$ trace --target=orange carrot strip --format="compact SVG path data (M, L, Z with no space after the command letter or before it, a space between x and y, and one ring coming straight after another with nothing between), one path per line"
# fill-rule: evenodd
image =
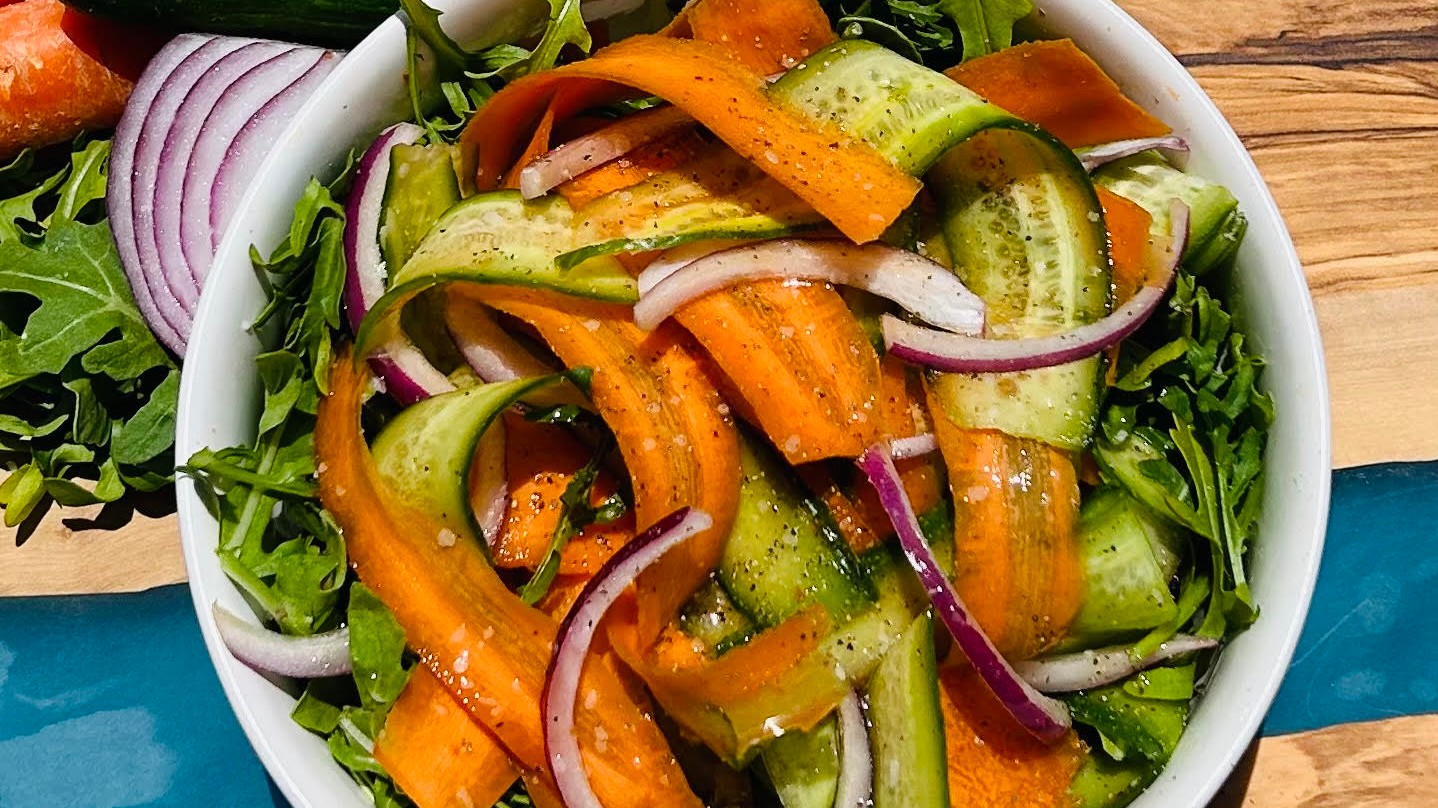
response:
M575 210L607 194L639 184L662 172L676 168L692 159L707 145L698 132L691 128L660 138L621 157L558 186L557 190Z
M946 74L996 105L1049 131L1072 148L1128 139L1167 135L1172 129L1127 98L1113 80L1069 39L1023 43L961 64L948 70Z
M1114 307L1121 305L1132 297L1146 280L1151 262L1151 215L1137 204L1104 188L1096 186L1109 234L1110 253L1112 265L1111 281L1114 292ZM1120 346L1114 345L1105 352L1107 357L1105 383L1112 386L1117 380L1117 360Z
M920 188L919 181L897 169L875 150L827 122L809 120L767 96L764 76L731 60L725 49L709 43L648 35L632 37L595 53L590 59L517 80L495 95L475 117L461 138L467 149L478 149L478 187L485 188L512 162L519 132L539 117L545 104L571 81L582 79L610 81L656 95L685 110L738 153L796 194L853 240L862 243L877 239L911 202ZM852 187L872 188L861 195L852 194Z
M37 147L68 140L85 130L111 127L118 121L137 75L136 62L141 67L160 44L141 30L97 20L67 9L59 0L27 0L0 7L0 160L7 159L27 147ZM105 46L111 39L128 42L127 52Z
M774 279L716 291L678 309L674 318L700 341L746 403L766 435L791 464L835 457L856 457L880 435L880 421L877 405L880 383L878 357L858 321L835 290L823 285L792 285Z
M321 501L344 533L351 565L394 613L424 665L474 719L486 726L524 768L545 768L540 697L558 626L552 618L528 606L507 589L473 543L440 543L441 528L429 517L399 502L381 480L361 432L360 410L369 375L343 350L329 371L330 394L319 404L315 435ZM576 707L576 723L592 785L605 805L640 807L659 805L699 806L657 725L635 703L606 665L587 665L581 688L596 695Z
M493 805L519 776L501 744L469 715L432 673L426 670L416 670L388 714L385 725L375 740L374 757L418 808L456 808Z
M940 673L940 700L945 726L948 781L953 805L1020 806L1027 808L1071 808L1074 798L1067 791L1086 753L1082 742L1071 732L1061 741L1051 745L1038 740L1024 730L970 668L951 668Z
M591 453L562 427L531 422L513 412L503 415L506 434L506 453L510 498L503 525L492 552L495 565L502 568L534 568L541 562L560 519L563 506L560 499L577 472L590 460ZM613 523L588 525L561 550L560 574L591 576L616 552L633 537L633 515L627 514ZM591 491L590 504L597 505L616 492L618 486L612 475L601 470Z
M592 402L613 431L632 480L636 528L642 531L681 506L693 506L708 512L715 526L667 554L639 578L640 626L644 636L652 641L717 565L737 506L739 477L737 433L710 378L698 358L699 350L676 325L667 324L648 334L634 326L628 307L510 287L456 287L456 293L469 295L532 325L568 367L592 367Z
M545 111L534 131L528 144L503 178L501 188L518 190L521 170L535 159L549 150L555 121L555 107L551 104Z
M984 630L1007 659L1029 659L1059 642L1083 601L1083 580L1075 540L1079 500L1076 468L1069 455L1040 441L1014 437L994 430L973 430L956 427L935 405L935 432L946 465L955 508L955 588Z
M700 0L688 9L688 25L694 39L725 45L736 60L766 75L793 67L809 55L833 42L837 39L822 8L812 0Z

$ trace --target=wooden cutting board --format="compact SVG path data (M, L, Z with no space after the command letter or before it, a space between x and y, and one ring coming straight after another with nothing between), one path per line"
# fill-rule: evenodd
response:
M1438 68L1438 11L1433 0L1273 0L1261 3L1245 0L1119 0L1121 4L1183 60L1234 125L1268 181L1291 230L1308 276L1322 328L1332 394L1336 466L1438 458ZM1341 727L1262 741L1214 808L1405 808L1438 804L1438 717L1419 717ZM0 527L0 596L136 590L184 580L174 517L135 514L118 526L92 511L52 515L26 531L22 545L14 531Z

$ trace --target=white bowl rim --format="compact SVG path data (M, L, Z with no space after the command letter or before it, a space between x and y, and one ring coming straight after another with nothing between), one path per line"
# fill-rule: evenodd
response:
M1180 766L1195 728L1191 726L1173 762L1134 805L1138 808L1206 805L1223 784L1257 732L1293 654L1317 576L1328 510L1331 451L1327 383L1316 317L1299 261L1276 205L1251 158L1217 108L1177 60L1147 31L1109 0L1037 0L1046 24L1067 32L1085 30L1084 40L1102 39L1119 44L1111 51L1090 51L1116 77L1125 72L1121 57L1138 57L1147 71L1158 72L1169 97L1137 98L1145 106L1171 107L1205 131L1195 142L1195 153L1207 151L1241 181L1235 189L1253 226L1243 248L1247 251L1262 229L1268 269L1255 277L1287 294L1298 295L1300 305L1281 309L1293 334L1285 340L1307 347L1282 368L1305 395L1284 402L1280 418L1301 421L1307 439L1291 484L1302 490L1307 516L1291 515L1293 535L1282 548L1294 548L1282 570L1287 588L1281 624L1261 619L1222 657L1214 682L1234 680L1225 669L1239 646L1266 645L1266 652L1245 652L1239 703L1229 716L1235 726L1207 751L1201 767ZM272 244L256 234L273 231L276 215L288 224L290 204L279 214L262 209L298 197L298 184L335 161L344 152L331 147L327 156L311 146L307 174L296 179L294 147L318 139L306 130L334 120L336 96L356 102L355 75L376 74L376 65L394 64L394 48L403 49L402 22L391 17L341 61L280 137L241 202L231 229L221 245L197 313L182 380L177 423L177 456L184 459L232 426L217 425L212 385L226 382L223 370L210 371L213 345L244 335L244 316L222 289L245 286L250 243ZM277 722L274 713L289 697L231 657L218 637L210 610L215 601L234 605L240 597L219 570L214 550L216 526L187 478L176 485L181 533L194 604L206 645L227 698L257 754L283 794L296 806L366 805L368 801L335 764L327 762L328 772L313 770L312 758L324 745L292 723L285 709ZM507 0L471 3L435 2L461 30L471 29ZM1211 692L1200 702L1194 723L1198 725ZM1271 487L1266 510L1275 504L1277 485ZM240 347L237 354L253 357L253 347Z

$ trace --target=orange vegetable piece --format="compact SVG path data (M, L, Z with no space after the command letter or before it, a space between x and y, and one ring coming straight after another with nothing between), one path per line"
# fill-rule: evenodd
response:
M1118 306L1129 300L1146 281L1152 261L1151 215L1139 205L1102 187L1095 186L1102 207L1109 236L1114 304Z
M469 715L432 673L426 670L416 670L386 718L386 724L375 740L374 757L418 808L460 808L493 805L519 776L501 744Z
M1095 62L1068 39L1024 43L951 67L946 74L992 103L1049 131L1073 149L1119 140L1167 135L1172 129L1124 96L1119 87Z
M903 173L865 143L844 133L831 123L807 119L766 95L764 76L730 59L726 49L709 43L650 35L632 37L596 52L591 58L515 81L493 97L474 118L461 139L466 148L478 150L477 187L488 188L512 162L520 132L528 129L550 101L593 92L570 84L576 80L607 81L657 95L686 111L726 144L805 201L851 239L860 243L876 240L914 198L921 186L918 180ZM869 189L863 196L851 193L858 185Z
M613 432L632 480L636 529L642 531L680 507L693 506L708 512L715 526L668 553L638 579L639 623L644 637L654 639L717 565L737 506L739 480L738 435L699 356L699 350L682 330L668 322L653 332L645 333L633 324L629 307L510 287L491 286L454 289L529 323L568 367L592 367L592 401Z
M557 190L575 210L607 194L639 184L662 172L678 167L695 157L707 144L695 129L688 128L660 138L621 157L558 186Z
M66 8L59 0L26 0L0 6L0 160L8 159L27 147L36 147L69 140L84 130L109 128L117 123L140 70L163 41L143 29L99 20Z
M424 666L476 721L488 728L521 766L542 771L548 763L543 750L540 697L557 630L556 620L527 605L509 591L472 542L440 542L443 530L428 516L402 504L382 482L361 432L360 411L369 376L343 349L328 373L330 393L319 404L315 433L320 499L343 532L351 565L394 614ZM656 805L699 806L658 727L605 665L587 665L581 687L597 697L576 707L576 725L592 785L605 805L645 808Z
M1077 471L1070 455L1040 441L1010 436L995 430L973 430L956 427L935 403L935 432L947 469L955 513L955 587L977 621L1004 656L1012 660L1032 658L1058 643L1083 602L1083 579L1075 539L1079 502Z
M555 108L552 103L545 111L534 131L528 144L504 177L500 187L507 189L518 189L521 170L535 159L549 150L555 121Z
M591 452L561 426L531 422L511 411L503 415L506 432L506 464L508 472L510 498L503 525L492 552L495 565L504 568L535 568L542 561L560 518L563 505L559 499L576 474L591 458ZM627 513L613 523L588 525L561 550L560 574L591 576L616 552L633 537L633 514ZM591 491L590 504L598 505L617 491L618 485L613 476L601 470Z
M878 408L880 379L878 358L863 329L838 293L826 285L793 285L780 280L769 280L718 290L679 308L674 318L701 342L747 405L761 428L790 464L836 457L856 457L878 438L881 426Z
M949 668L940 672L940 701L944 719L950 799L952 806L1022 806L1026 808L1070 808L1074 801L1067 791L1087 751L1073 732L1053 745L1035 739L1017 723L974 671L967 668Z
M837 39L822 8L812 0L701 0L688 8L687 20L692 38L726 46L735 60L765 74L786 70Z

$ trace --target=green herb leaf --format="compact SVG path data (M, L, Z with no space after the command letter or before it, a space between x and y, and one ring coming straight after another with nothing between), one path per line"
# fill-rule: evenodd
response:
M582 16L579 0L549 0L550 12L549 21L543 36L528 58L527 73L534 73L554 67L564 47L571 44L587 55L592 47L592 39Z
M402 662L405 651L405 638L403 630L389 609L363 584L356 582L351 586L348 614L350 633L350 655L353 665L353 677L363 704L368 706L393 704L404 688L410 674Z
M943 0L938 5L956 24L961 34L964 60L986 55L1008 47L1012 45L1014 24L1032 12L1033 6L1030 0Z

